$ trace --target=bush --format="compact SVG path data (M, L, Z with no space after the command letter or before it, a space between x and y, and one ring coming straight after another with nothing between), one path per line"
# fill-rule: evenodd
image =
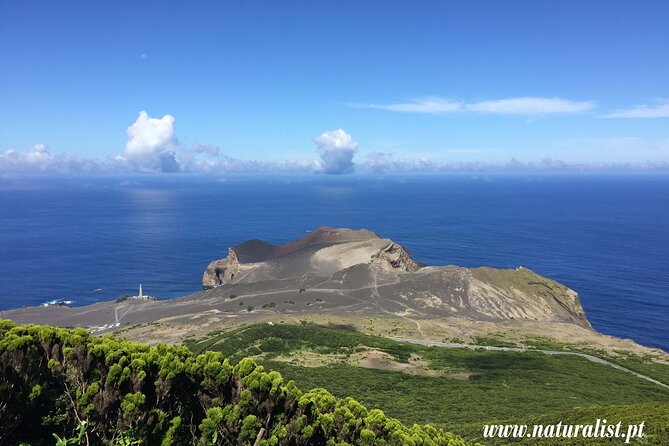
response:
M209 351L195 356L186 347L162 344L152 347L113 337L94 337L82 329L67 329L33 325L18 326L0 319L0 431L6 444L44 444L45 439L57 438L60 444L79 444L84 437L89 445L117 444L120 438L124 444L178 445L215 444L251 445L262 431L262 445L295 445L366 444L375 439L375 444L394 445L465 445L462 439L441 430L407 427L377 411L369 411L351 399L338 399L322 388L303 393L290 381L285 383L279 373L267 371L247 357L234 366L221 353Z

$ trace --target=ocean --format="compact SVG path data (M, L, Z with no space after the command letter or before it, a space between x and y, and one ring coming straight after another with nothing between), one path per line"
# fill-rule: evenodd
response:
M455 174L435 176L233 176L222 178L180 175L0 179L0 309L37 305L52 300L72 300L76 306L135 293L140 282L146 292L163 300L199 291L203 269L212 260L226 256L228 247L256 237L278 245L300 237L319 226L366 228L404 245L418 261L431 265L487 266L510 269L522 265L577 290L589 320L598 331L669 350L669 175L597 174L527 174Z

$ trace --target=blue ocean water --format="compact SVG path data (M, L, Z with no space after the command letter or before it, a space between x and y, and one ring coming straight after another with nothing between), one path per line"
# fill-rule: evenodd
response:
M171 298L199 290L202 271L211 260L225 256L227 248L248 239L261 238L276 244L288 242L319 226L366 228L405 245L416 259L427 264L455 264L465 266L517 267L521 265L561 282L578 291L590 321L597 330L669 351L669 176L655 175L536 174L514 175L462 175L403 177L386 176L232 177L153 176L0 180L0 309L34 305L54 299L74 300L76 306L134 293L140 281L146 292L161 298Z

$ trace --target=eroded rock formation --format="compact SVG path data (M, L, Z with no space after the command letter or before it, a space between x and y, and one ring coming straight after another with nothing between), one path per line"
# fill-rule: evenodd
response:
M231 282L239 271L239 262L235 251L230 247L228 251L228 256L223 259L216 260L210 263L205 270L203 277L203 287L208 288Z

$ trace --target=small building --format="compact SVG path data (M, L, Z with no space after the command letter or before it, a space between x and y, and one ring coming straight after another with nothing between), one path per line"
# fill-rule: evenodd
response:
M148 295L144 295L143 293L143 289L141 284L139 284L139 293L137 296L133 296L129 297L132 299L145 300L149 300L153 301L157 300L156 297Z

